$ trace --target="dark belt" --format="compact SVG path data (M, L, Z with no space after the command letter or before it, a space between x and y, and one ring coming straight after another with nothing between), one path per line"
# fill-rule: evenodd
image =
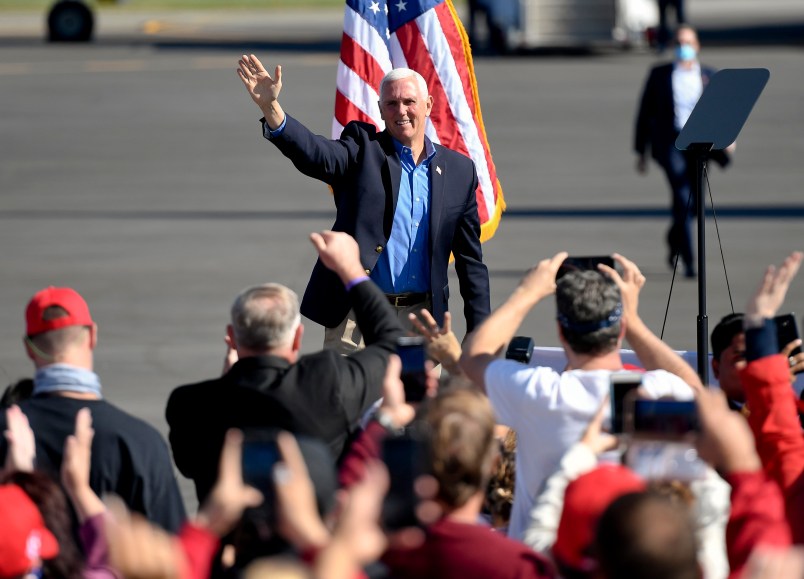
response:
M385 294L390 304L396 307L406 307L416 305L425 302L428 296L426 293L404 293L400 294Z

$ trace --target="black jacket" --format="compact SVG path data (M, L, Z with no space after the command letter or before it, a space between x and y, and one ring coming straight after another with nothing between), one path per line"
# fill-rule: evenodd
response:
M359 418L381 395L388 355L395 351L396 338L402 334L402 328L384 295L371 281L358 283L348 294L366 343L366 349L345 357L330 349L301 357L294 365L274 355L240 359L224 376L217 379L179 387L172 392L167 405L166 418L170 428L169 439L176 465L184 476L194 480L199 501L203 501L217 478L219 457L225 432L230 428L267 427L317 437L328 444L334 457L340 456L350 435L356 430Z
M76 413L82 408L89 408L92 416L93 435L89 486L100 496L109 493L117 494L129 508L144 515L170 532L178 532L185 519L185 510L175 477L167 445L155 428L104 400L84 400L52 395L40 395L20 402L19 406L28 418L36 439L36 467L59 480L65 438L74 433ZM0 441L0 457L4 462L7 449L7 442L3 437ZM0 412L0 429L6 430L5 412Z
M641 155L646 155L648 151L660 165L665 166L679 134L675 127L675 114L672 83L673 63L666 63L652 68L644 87L635 124L634 151ZM730 161L728 154L722 151L713 151L709 156L723 167ZM701 74L704 91L715 71L714 69L701 65Z

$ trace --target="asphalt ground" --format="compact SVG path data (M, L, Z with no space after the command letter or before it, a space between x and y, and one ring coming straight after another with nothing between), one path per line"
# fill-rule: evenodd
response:
M278 280L302 293L316 257L307 234L330 226L335 212L326 186L302 176L260 135L259 114L235 74L239 54L255 51L269 67L281 62L284 72L283 106L317 132L329 134L340 24L337 15L317 16L308 30L297 19L268 18L256 37L253 23L264 15L241 15L241 20L179 34L169 26L146 34L142 23L155 15L130 15L117 31L99 29L98 42L81 46L44 44L31 15L0 26L0 241L0 380L7 383L33 373L21 344L25 306L32 293L49 284L74 286L86 297L100 329L96 363L107 398L165 432L164 405L174 386L208 378L220 373L228 308L236 293L247 285ZM669 302L664 339L676 349L696 349L697 284L677 278L672 290L663 237L669 224L669 192L661 171L653 165L648 177L635 174L631 142L636 102L649 66L658 61L651 53L606 51L586 55L553 53L475 60L484 119L508 206L496 237L483 246L492 281L492 307L501 304L530 265L563 249L577 255L620 252L637 262L648 277L639 308L648 324L659 334ZM804 153L802 91L802 46L768 34L755 18L750 32L744 20L719 29L729 40L704 47L703 61L719 68L767 67L772 77L740 136L735 161L726 172L713 168L709 178L718 220L707 219L709 328L731 309L726 273L735 309L741 310L767 264L780 261L791 249L804 249ZM533 336L539 345L557 345L551 300L535 308L518 333ZM804 314L804 276L791 289L787 309ZM308 320L303 350L319 349L324 331ZM796 29L804 22L789 15L770 24ZM451 309L458 314L463 309L454 275ZM457 314L456 333L464 335L462 315ZM203 14L187 14L181 21L209 18Z

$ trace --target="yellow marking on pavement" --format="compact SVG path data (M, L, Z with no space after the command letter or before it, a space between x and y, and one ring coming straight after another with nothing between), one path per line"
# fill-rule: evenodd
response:
M165 24L158 20L147 20L143 25L142 29L144 34L150 35L154 35L159 33L165 28Z

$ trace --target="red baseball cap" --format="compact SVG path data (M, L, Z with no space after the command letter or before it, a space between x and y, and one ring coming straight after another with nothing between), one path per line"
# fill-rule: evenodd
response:
M89 326L93 325L88 306L84 299L74 290L70 288L59 288L51 286L36 293L30 301L26 309L26 335L30 336L70 326ZM43 315L46 309L53 306L58 306L66 310L67 315L54 319L44 320Z
M630 469L616 464L601 464L593 470L570 482L565 491L564 504L552 552L557 561L571 568L583 571L590 571L594 569L594 562L589 555L589 549L594 540L598 520L608 506L616 499L625 494L644 491L647 484Z
M0 486L0 544L0 578L18 577L30 570L37 561L51 559L59 554L59 546L53 534L46 528L39 509L21 488L12 484Z

